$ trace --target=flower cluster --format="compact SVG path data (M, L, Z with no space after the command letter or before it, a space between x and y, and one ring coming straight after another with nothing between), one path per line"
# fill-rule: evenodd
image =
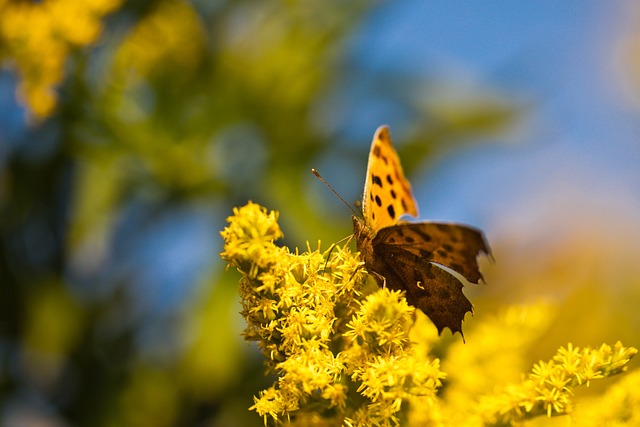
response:
M359 407L353 420L348 420L348 425L395 425L400 419L402 405L408 403L428 407L434 403L437 389L442 385L441 380L445 375L440 370L440 363L438 359L428 357L428 353L413 345L409 333L410 329L414 322L414 308L408 305L401 293L384 288L367 297L347 325L347 331L344 336L351 339L343 352L347 372L354 384L358 384L357 392L368 399L368 405Z
M588 347L581 349L570 344L566 347L561 347L551 361L536 364L526 380L521 383L507 386L503 392L485 396L480 399L480 406L484 409L485 425L504 425L519 420L541 415L554 416L566 414L573 412L572 396L574 388L579 385L589 385L590 381L611 376L625 371L630 360L638 351L634 348L626 348L619 342L612 346L605 344L596 349Z
M277 383L257 396L253 409L268 420L303 420L314 414L320 414L324 419L352 426L379 425L397 425L407 404L414 400L433 398L443 376L437 359L429 358L426 352L414 351L409 335L414 312L400 293L382 289L366 295L366 274L360 261L346 248L335 247L323 254L318 250L295 255L272 242L283 235L277 224L277 214L250 203L243 208L235 209L228 226L222 233L225 243L223 258L242 273L240 290L247 327L244 333L246 339L256 341L265 356L268 369L278 375Z
M470 332L469 344L453 343L443 363L432 355L438 344L437 332L426 316L408 305L402 293L369 285L362 261L346 247L334 246L323 253L318 250L297 254L273 243L283 235L277 223L278 215L250 202L228 218L229 225L222 233L225 243L222 257L241 272L240 291L247 326L244 335L247 340L256 341L265 357L268 371L277 375L275 383L256 397L252 407L267 423L300 425L393 426L399 425L466 426L515 425L535 416L554 416L573 413L573 388L623 372L637 351L619 343L592 348L564 347L548 362L539 362L525 379L521 380L526 347L549 326L552 308L545 304L509 308ZM628 400L638 399L638 392L612 394ZM446 377L447 387L441 388Z

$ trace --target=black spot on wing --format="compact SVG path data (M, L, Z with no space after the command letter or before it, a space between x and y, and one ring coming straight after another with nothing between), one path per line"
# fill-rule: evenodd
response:
M372 154L377 158L381 157L380 156L380 145L375 145L373 149Z
M433 254L432 252L425 249L420 249L419 252L421 257L422 257L425 259L429 259L431 258Z
M395 215L395 210L393 206L391 204L387 206L387 211L391 218L394 219L395 219L396 213Z
M423 281L422 278L422 274L423 274L420 270L416 268L417 269L413 269L413 280L414 284L416 284Z
M383 185L381 178L379 176L372 174L372 184L378 185L378 186L382 187Z
M379 196L376 195L375 198L375 202L379 208L380 207L382 206L382 202Z
M426 232L420 228L418 227L414 227L413 230L416 233L421 237L424 242L428 242L432 240L431 236Z
M429 267L425 269L424 272L428 279L434 279L435 277L435 275L432 270L434 268L433 265L429 264L428 266Z
M451 294L447 288L443 287L439 289L439 294L440 298L444 300L448 300L451 298Z
M456 263L450 263L449 267L455 271L459 272L464 271L463 267L460 264Z

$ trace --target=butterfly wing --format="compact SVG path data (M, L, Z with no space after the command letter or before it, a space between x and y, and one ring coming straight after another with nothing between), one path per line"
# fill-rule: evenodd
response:
M392 246L435 263L445 266L457 272L463 276L470 282L477 283L483 278L477 263L477 256L481 254L490 254L490 249L481 231L461 224L428 222L400 224L394 227L389 227L379 230L372 242L374 247Z
M376 131L374 135L369 156L363 199L363 214L366 225L375 230L395 224L402 215L409 214L415 217L418 215L418 208L409 182L405 176L398 156L392 145L389 128L381 125Z
M393 289L406 291L407 301L427 314L440 332L447 326L454 333L462 330L462 321L466 313L472 311L472 305L462 292L463 285L456 277L436 264L448 267L475 284L482 278L476 259L480 253L490 253L481 232L472 228L455 224L433 223L398 224L398 220L403 214L418 215L417 205L409 183L404 175L399 158L392 145L388 127L382 126L376 130L371 147L369 158L363 198L363 219L353 217L357 247L363 258L367 269L375 274L380 285L385 285Z
M427 314L437 328L440 334L445 326L450 328L452 332L462 331L462 322L466 313L472 311L472 305L462 292L463 284L454 276L433 263L441 264L461 274L470 281L476 283L482 278L476 258L481 253L489 253L488 247L481 233L477 230L457 224L419 223L415 224L400 224L380 230L372 241L372 255L369 267L385 278L385 285L393 289L405 290L407 301Z
M377 258L380 264L375 270L384 277L386 286L392 289L406 291L406 298L408 303L424 312L432 320L440 335L445 327L449 327L453 333L458 331L462 333L462 321L466 313L472 311L472 305L462 292L463 285L457 278L423 258L395 246L391 246L381 251L381 257Z

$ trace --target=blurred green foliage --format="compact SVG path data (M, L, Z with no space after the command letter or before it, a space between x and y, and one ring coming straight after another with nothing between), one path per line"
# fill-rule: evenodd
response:
M492 97L462 101L459 105L434 107L416 95L415 87L428 93L429 82L403 75L366 75L348 55L348 42L366 15L382 2L296 1L277 0L224 2L160 0L74 2L70 0L30 2L0 0L0 58L18 80L17 92L27 111L29 125L16 137L0 135L7 156L0 168L0 423L17 426L26 420L92 426L259 425L262 421L248 410L255 392L270 382L262 375L262 361L241 340L236 276L223 274L218 233L232 207L252 199L281 211L288 242L301 247L308 240L334 241L350 233L348 214L337 203L335 220L323 201L332 199L308 171L326 158L345 166L340 176L326 176L351 201L361 192L368 143L377 122L357 131L366 136L354 144L349 117L325 119L339 107L354 81L362 81L368 96L361 100L391 101L403 111L405 127L397 129L407 144L399 148L409 175L438 151L477 135L502 129L513 121L519 110L509 102ZM175 246L161 257L155 250L183 232L170 220L183 217L204 219L213 248ZM166 270L204 252L209 262L172 289L163 289ZM15 26L36 16L40 25Z

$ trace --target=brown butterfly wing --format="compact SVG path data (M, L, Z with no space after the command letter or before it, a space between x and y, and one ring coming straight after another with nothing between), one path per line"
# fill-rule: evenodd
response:
M449 327L454 334L457 330L462 333L462 322L466 313L472 311L472 305L462 292L463 285L456 277L433 263L444 265L461 274L470 281L477 283L482 277L475 258L481 253L490 253L481 233L477 230L457 224L417 223L415 224L401 224L385 228L379 231L371 241L370 256L365 259L367 267L384 278L385 283L389 288L406 291L407 302L422 310L433 321L440 334L445 327Z
M490 254L490 250L481 231L464 225L448 223L424 222L420 223L407 223L380 229L372 242L374 248L382 246L393 246L430 261L447 267L457 272L463 276L470 282L477 283L483 278L477 263L477 256L481 254Z
M361 253L367 269L377 274L378 283L394 289L405 290L407 301L427 314L441 333L443 327L449 327L453 332L460 331L464 315L472 310L472 305L462 292L462 283L454 276L435 264L446 266L476 284L482 277L476 260L477 254L490 252L480 231L462 225L437 223L397 224L399 218L406 214L418 216L418 209L410 185L403 172L399 158L392 145L388 127L382 126L377 129L373 139L369 156L363 199L363 219L353 217L355 235L358 249Z

